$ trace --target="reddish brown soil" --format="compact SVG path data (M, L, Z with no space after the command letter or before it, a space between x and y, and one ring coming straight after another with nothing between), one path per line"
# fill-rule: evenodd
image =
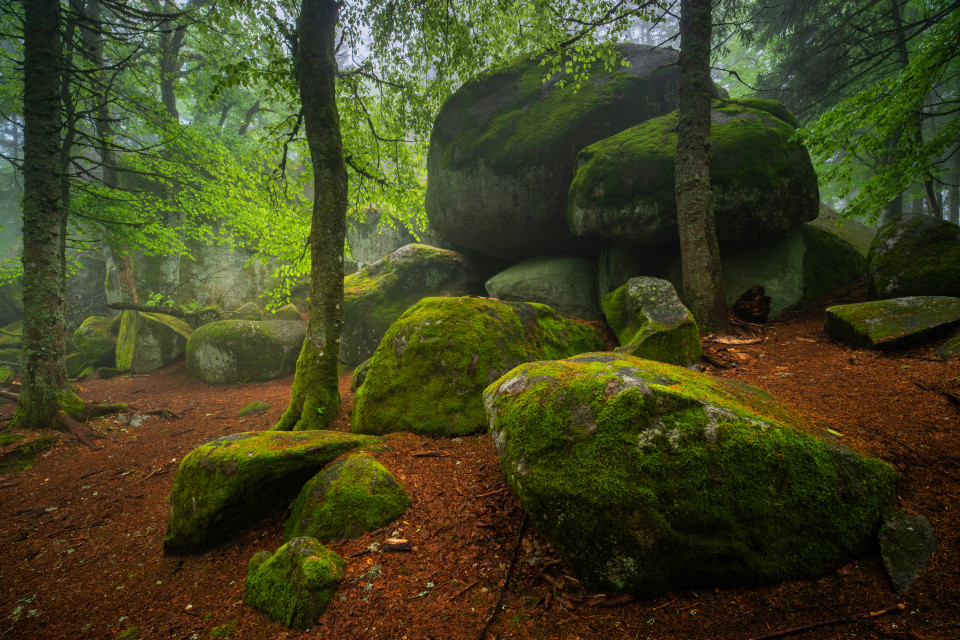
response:
M246 530L210 553L190 557L163 557L162 540L169 513L167 499L177 462L196 445L227 433L265 429L277 421L289 398L291 379L240 386L208 386L187 378L181 364L148 375L83 383L83 396L90 401L126 401L139 410L169 408L181 419L152 418L134 428L109 417L92 422L105 437L100 451L90 451L66 435L25 470L0 474L0 638L190 638L476 639L496 607L497 615L485 636L491 638L745 639L822 620L839 619L902 604L902 612L792 634L792 638L960 638L960 520L960 409L946 393L960 394L960 362L932 362L930 346L888 354L856 350L833 343L822 331L822 308L813 308L769 326L763 343L733 347L722 356L740 359L739 367L717 373L761 386L811 419L811 428L835 430L849 446L894 464L902 475L899 496L902 507L927 515L941 540L928 568L906 595L894 594L877 556L863 559L822 578L757 588L705 588L639 601L584 592L531 526L516 545L524 514L502 480L490 438L483 436L441 441L400 434L388 437L389 449L378 455L410 491L414 506L398 521L379 531L329 545L348 561L347 577L318 626L309 632L287 630L242 603L247 560L258 550L280 547L283 513ZM395 532L415 545L411 553L362 553ZM265 414L241 420L236 412L251 400L266 400L274 406ZM346 403L336 428L346 429L351 397L343 381ZM497 605L516 548L518 552L512 580Z

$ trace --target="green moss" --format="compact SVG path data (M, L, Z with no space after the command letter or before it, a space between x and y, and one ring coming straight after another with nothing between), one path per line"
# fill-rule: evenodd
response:
M141 321L139 313L135 311L128 310L122 312L116 347L116 368L122 371L127 371L131 369L133 363L137 337L139 330Z
M563 361L521 365L491 385L485 392L494 438L507 480L540 530L588 589L624 591L645 597L688 587L770 582L820 574L872 548L881 510L893 497L897 473L883 462L826 444L796 428L800 421L763 392L744 385L733 385L678 367L612 354L586 354Z
M6 446L14 443L20 441L23 437L22 435L11 433L0 433L0 446Z
M20 471L31 467L36 458L37 454L48 450L57 444L57 438L53 436L43 436L22 443L0 456L0 472ZM0 446L12 444L22 439L22 437L14 434L2 434L4 441L0 442Z
M288 303L275 311L271 316L271 320L300 321L304 320L296 306L291 303Z
M336 588L344 577L346 562L336 554L311 538L295 538L283 546L274 554L266 558L261 554L256 555L250 562L245 588L245 602L266 614L270 619L290 627L308 629L314 625L327 606Z
M227 436L196 448L182 460L175 475L170 499L171 517L164 542L164 553L196 553L204 551L234 533L240 528L284 507L299 491L303 483L336 457L350 450L378 442L378 438L328 431L269 432L249 432Z
M302 347L306 331L306 324L302 321L271 321L225 320L204 325L193 332L185 347L187 373L210 384L238 383L268 380L285 377L294 373L297 359Z
M254 401L241 408L238 415L241 417L245 417L266 412L271 408L271 404L263 401Z
M73 344L85 359L95 364L106 364L114 361L116 341L111 331L112 318L103 316L92 316L85 319L73 334Z
M960 299L940 296L915 296L828 307L825 312L824 330L832 337L851 346L874 348L901 348L919 343L946 332L960 323Z
M868 293L871 298L892 298L906 296L949 296L960 297L960 227L946 221L936 219L926 215L905 215L892 220L880 228L871 246L868 258Z
M866 261L856 248L837 234L809 223L801 226L801 233L805 246L803 262L803 271L804 293L797 305L801 307L816 301L853 281L864 274L866 270Z
M604 347L604 340L597 329L557 316L548 306L528 303L511 303L482 298L425 298L404 313L387 331L371 362L364 384L358 389L355 399L352 430L359 433L381 433L407 431L434 436L458 436L486 431L486 420L482 400L482 390L494 379L517 364L534 360L559 358Z
M305 484L294 503L284 530L284 540L307 535L322 541L356 537L365 532L385 526L398 517L410 506L410 498L391 473L371 455L357 454L349 456L327 468Z
M19 348L22 342L23 336L23 321L19 320L3 327L0 333L0 348L8 349L15 348Z

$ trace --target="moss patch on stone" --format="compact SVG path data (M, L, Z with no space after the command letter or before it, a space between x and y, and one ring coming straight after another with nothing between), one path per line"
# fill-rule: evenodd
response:
M833 338L850 346L873 348L901 348L919 343L946 332L960 323L960 298L937 296L915 296L828 307L825 312L824 330Z
M104 316L90 316L83 321L73 334L73 344L86 360L95 365L105 365L115 361L116 340L111 331L112 318Z
M589 590L627 592L646 598L685 588L767 583L821 574L873 549L881 511L894 497L897 474L889 465L819 440L798 428L800 420L763 391L661 363L596 352L559 361L523 364L493 383L484 393L492 432L505 477L539 530Z
M960 226L925 215L904 215L893 219L879 229L870 249L868 260L868 293L870 297L883 299L910 296L960 296Z
M294 372L306 333L306 323L302 321L277 321L225 320L206 324L194 331L186 345L186 365L188 374L210 384L239 383L269 380L285 377Z
M534 360L563 358L577 353L605 348L603 337L597 329L560 317L546 305L505 302L481 298L425 298L408 310L390 327L372 359L365 382L356 393L352 429L359 433L381 433L405 431L434 436L458 436L483 432L487 429L481 393L490 382L518 364Z
M485 285L488 296L506 301L535 302L548 305L562 315L589 320L596 320L599 313L596 290L596 260L572 256L549 255L531 258L510 267L488 279Z
M363 453L350 455L331 465L307 482L294 502L284 530L284 540L307 535L322 541L356 537L366 532L385 526L398 517L410 506L410 498L392 474L372 456Z
M199 553L225 539L243 527L287 505L306 481L336 457L350 450L379 442L379 438L329 431L284 432L269 431L241 433L223 437L194 449L181 462L175 475L170 499L171 516L164 541L164 553Z
M253 401L241 408L238 414L240 417L244 417L264 413L270 409L272 405L270 403L263 401Z
M805 247L803 259L803 295L795 305L801 307L816 301L862 276L866 271L866 260L857 249L834 230L808 223L802 226L800 231Z
M136 374L152 371L173 361L182 356L191 333L190 327L180 319L168 315L127 310L123 312L116 347L116 368Z
M289 541L273 554L262 551L252 557L248 567L244 599L246 604L259 610L276 622L293 628L308 629L315 624L326 608L336 588L344 578L346 562L335 553L324 547L314 538L300 537Z

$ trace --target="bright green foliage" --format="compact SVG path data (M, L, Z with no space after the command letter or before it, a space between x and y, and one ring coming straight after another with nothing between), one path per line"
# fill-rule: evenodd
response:
M265 551L260 552L251 558L248 568L244 599L245 603L261 611L272 620L293 628L308 629L314 625L327 606L336 588L344 578L346 562L335 553L325 548L315 539L301 536L286 543L272 555Z
M286 377L293 373L304 339L306 327L304 321L275 321L225 320L206 324L194 331L186 345L186 362L188 374L210 384L241 383Z
M406 431L433 436L458 436L484 432L487 428L482 399L482 390L499 376L518 364L535 360L560 358L605 347L603 337L597 329L558 316L551 308L540 304L505 302L480 298L425 298L404 313L388 330L371 361L365 380L355 396L352 430L359 433L380 433Z
M827 307L825 314L825 331L835 339L855 347L880 348L902 348L921 342L946 331L960 323L960 298L936 296L915 296Z
M285 506L297 494L303 483L336 457L355 448L379 442L378 438L328 431L304 431L295 433L279 432L248 432L226 436L196 448L182 460L175 475L170 499L171 517L164 541L164 552L170 554L202 552L232 535L239 529Z
M873 549L882 509L893 500L897 474L888 464L819 440L800 429L801 420L759 389L653 361L596 352L559 361L524 364L492 383L484 395L501 467L509 483L537 527L586 588L596 591L618 591L648 598L691 587L771 583L821 574Z
M410 506L410 498L391 473L370 454L352 454L325 469L305 484L293 504L284 529L284 540L307 535L322 541L357 537L363 533L385 526L398 517Z

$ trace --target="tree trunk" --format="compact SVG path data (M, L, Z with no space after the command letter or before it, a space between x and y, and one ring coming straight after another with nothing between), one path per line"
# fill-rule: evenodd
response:
M314 173L314 196L311 232L311 281L309 317L306 337L297 365L290 405L275 429L284 430L318 429L327 427L335 417L340 401L338 386L338 362L343 320L343 251L345 238L348 180L336 101L335 79L337 68L335 52L339 4L333 0L303 0L297 27L298 50L294 52L296 77L300 90L306 136Z
M960 225L960 185L960 155L960 150L955 150L952 159L952 169L948 191L948 220L956 225Z
M727 329L728 313L724 293L713 211L709 167L711 91L709 68L712 22L710 0L682 0L680 26L681 50L679 58L680 81L678 137L676 153L675 184L683 279L684 299L702 330L721 331Z
M65 328L61 265L61 249L64 239L61 230L60 139L59 135L62 115L60 84L61 43L59 30L60 8L58 0L32 0L24 2L24 118L25 124L23 226L23 280L24 320L21 393L14 422L18 428L56 427L56 415L61 410L76 417L82 412L83 404L70 388L65 369Z

